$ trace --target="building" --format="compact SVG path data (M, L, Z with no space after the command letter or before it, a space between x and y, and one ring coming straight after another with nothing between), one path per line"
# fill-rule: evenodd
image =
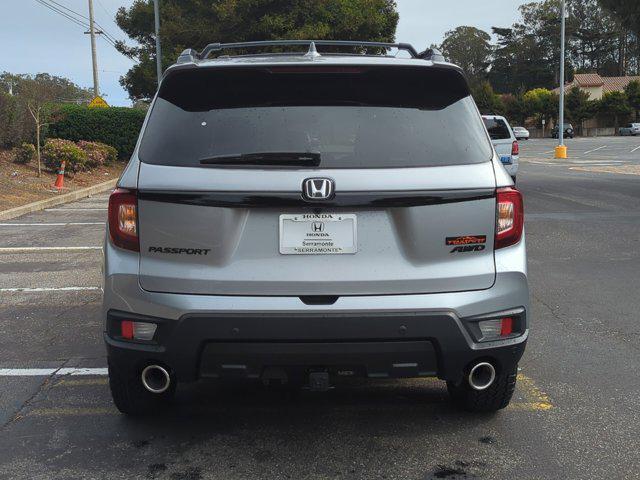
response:
M589 94L589 100L597 100L601 99L604 93L615 91L622 91L630 82L635 80L640 81L640 76L607 77L603 77L596 73L589 73L587 74L575 74L573 81L565 85L565 92L576 86L581 90ZM559 88L553 90L558 94Z

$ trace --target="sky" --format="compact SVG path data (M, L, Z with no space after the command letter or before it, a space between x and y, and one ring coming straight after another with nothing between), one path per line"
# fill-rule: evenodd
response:
M91 51L89 35L84 34L85 29L43 6L35 0L0 0L0 72L23 73L33 74L43 72L66 77L83 87L92 87ZM445 32L461 25L471 25L489 32L492 26L509 26L519 18L517 7L525 0L397 0L400 19L397 31L397 41L411 43L420 51L435 43L440 44ZM104 39L98 37L97 50L100 90L106 101L112 105L131 105L126 91L119 85L119 78L133 65L133 61L125 57ZM115 25L114 18L117 7L131 5L134 0L94 0L94 13L96 22L115 39L127 40L126 35ZM88 17L88 0L55 0L59 4Z

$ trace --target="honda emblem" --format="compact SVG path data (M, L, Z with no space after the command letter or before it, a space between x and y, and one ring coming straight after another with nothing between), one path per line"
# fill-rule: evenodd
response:
M334 181L328 178L310 178L305 180L304 180L302 189L304 199L311 201L316 201L329 200L333 197L335 192Z

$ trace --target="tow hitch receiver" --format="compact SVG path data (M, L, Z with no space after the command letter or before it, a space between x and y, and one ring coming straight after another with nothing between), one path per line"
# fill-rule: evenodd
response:
M309 390L319 392L324 392L330 390L331 388L329 380L329 373L325 371L326 372L311 372L309 375Z

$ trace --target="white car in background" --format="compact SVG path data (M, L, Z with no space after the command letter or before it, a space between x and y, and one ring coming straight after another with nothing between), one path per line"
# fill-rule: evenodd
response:
M525 128L523 127L517 126L512 128L515 136L517 140L528 140L530 136L530 135L529 131Z
M503 166L512 178L515 184L518 169L519 159L519 147L518 142L512 129L508 122L504 117L495 115L483 115L482 117L486 128L490 136L491 140Z

